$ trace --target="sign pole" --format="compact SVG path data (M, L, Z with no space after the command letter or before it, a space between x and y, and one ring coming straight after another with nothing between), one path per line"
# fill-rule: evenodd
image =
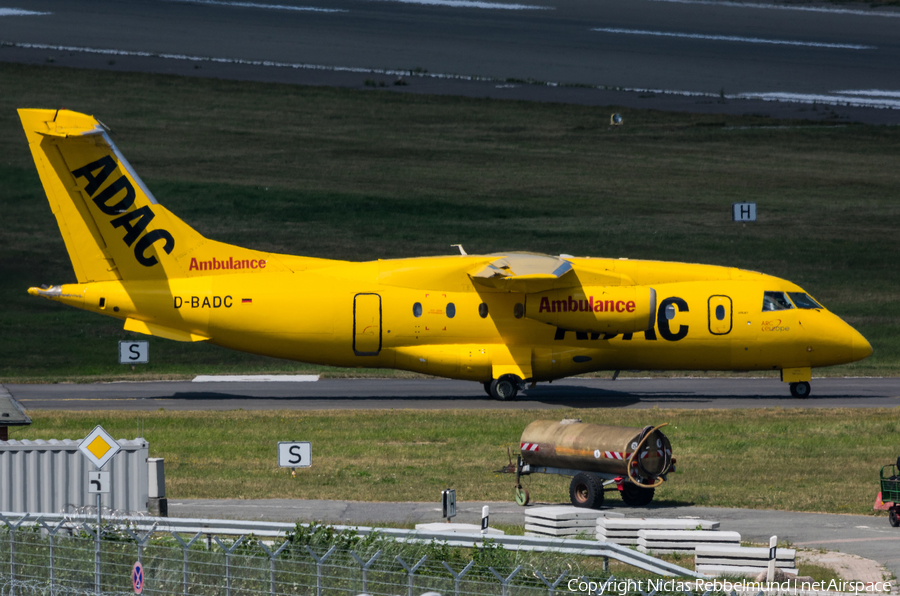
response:
M96 467L97 471L88 473L88 494L96 494L97 522L95 533L95 593L99 596L101 592L101 531L102 519L101 514L102 500L102 493L110 492L109 472L102 472L103 467L122 448L99 424L79 445L79 451Z
M101 548L100 535L101 515L100 511L101 503L101 494L98 492L96 496L97 510L97 525L95 535L95 593L99 596L101 593Z
M769 543L769 559L767 569L767 582L770 583L775 581L776 573L777 543L777 536L771 536Z

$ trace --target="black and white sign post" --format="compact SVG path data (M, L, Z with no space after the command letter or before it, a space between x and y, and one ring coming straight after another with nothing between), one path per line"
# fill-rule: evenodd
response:
M292 477L295 477L295 468L302 468L311 467L311 442L296 441L292 442L278 442L278 463L280 467L292 468L291 473Z
M486 535L488 530L489 522L489 506L485 505L482 510L481 531L482 535Z
M457 505L455 489L447 489L442 491L442 516L446 519L447 523L451 523L451 518L455 517L457 513Z
M79 449L85 457L97 467L97 471L88 473L88 494L96 494L97 524L95 535L95 593L100 594L100 557L101 517L102 495L110 493L110 473L101 470L118 452L122 448L99 424L79 445Z
M775 582L777 549L777 536L771 536L769 543L769 558L767 570L767 582Z

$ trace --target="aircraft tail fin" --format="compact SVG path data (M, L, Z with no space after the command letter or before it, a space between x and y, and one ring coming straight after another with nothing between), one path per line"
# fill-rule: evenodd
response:
M79 283L121 280L150 280L227 273L240 268L266 268L269 254L208 240L158 203L110 138L105 127L91 116L66 110L19 109L19 114L41 181L63 237Z

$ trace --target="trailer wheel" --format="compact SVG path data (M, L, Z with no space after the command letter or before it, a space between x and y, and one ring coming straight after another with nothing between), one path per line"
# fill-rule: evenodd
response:
M900 527L900 518L896 509L893 508L889 510L889 522L892 527Z
M585 472L577 474L572 480L570 487L570 500L574 506L593 509L598 509L602 507L604 498L602 482L595 474Z
M530 495L527 489L521 488L516 488L515 495L515 500L518 505L523 506L527 506L530 501Z
M648 488L640 487L630 483L622 483L621 497L625 504L632 507L640 507L648 505L652 501L655 492L655 488Z

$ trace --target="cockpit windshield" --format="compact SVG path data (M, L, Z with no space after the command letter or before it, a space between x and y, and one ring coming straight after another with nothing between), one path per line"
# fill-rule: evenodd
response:
M762 311L775 311L786 310L794 308L793 305L784 292L766 291L764 295Z
M798 309L822 309L822 307L813 299L807 294L796 292L789 292L788 294Z

